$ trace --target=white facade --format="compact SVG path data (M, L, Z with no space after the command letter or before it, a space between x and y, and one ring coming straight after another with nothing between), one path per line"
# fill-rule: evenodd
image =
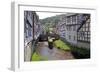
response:
M74 45L77 45L77 30L79 27L82 20L79 19L82 19L82 15L80 14L68 14L66 18L66 27L67 31L66 32L66 38L67 42L68 42Z
M31 60L31 56L33 52L33 50L35 50L35 48L33 47L35 47L34 44L35 46L35 42L39 36L41 32L42 31L40 21L39 23L39 18L35 11L24 11L24 61L30 61Z
M68 31L67 29L66 34L66 39L69 43L73 44L77 44L77 31L72 31L74 30ZM75 27L71 26L70 29L73 29Z
M33 22L34 27L33 28L34 32L33 33L35 41L37 38L38 38L42 31L42 29L39 19L39 17L36 13L36 12L33 13L34 17L33 15L33 20L34 24Z
M57 30L58 35L60 35L60 37L64 38L67 42L69 42L70 44L72 44L72 45L77 45L78 46L79 44L82 45L82 42L79 42L77 37L78 37L78 32L77 31L81 25L83 24L84 21L87 24L87 20L85 20L85 18L84 18L85 16L82 16L87 14L75 14L75 13L73 13L71 14L71 13L67 14L65 16L61 18L61 20L58 22L58 25L56 25L56 30ZM87 42L86 43L84 42L82 47L85 47L84 44L87 45L87 47L89 48L89 44L87 44ZM83 25L84 28L85 24ZM91 24L88 22L88 24ZM89 28L90 26L88 27ZM88 15L88 14L87 15ZM84 20L85 20L85 21ZM82 27L81 27L82 28ZM85 36L85 35L84 35ZM89 39L88 39L89 40ZM85 41L85 40L84 40ZM79 46L80 47L80 46Z
M59 34L60 37L65 38L66 38L66 29L67 31L66 26L66 18L65 17L66 16L62 17L56 26L56 30L57 34Z
M33 47L32 48L33 44L32 46L33 34L33 12L31 11L24 11L24 61L30 61L31 59L31 58Z
M24 46L28 46L27 45L33 38L33 28L32 30L33 24L33 15L32 11L25 11L24 14L24 42L25 42Z

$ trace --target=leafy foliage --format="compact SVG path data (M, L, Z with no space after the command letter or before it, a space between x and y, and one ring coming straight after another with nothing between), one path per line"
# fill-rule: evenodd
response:
M54 41L55 48L56 47L63 50L68 50L66 51L70 50L70 47L66 45L63 41L59 40L58 40Z
M44 58L41 56L36 52L34 53L33 53L32 57L32 61L39 61L46 60L48 59Z
M32 56L32 61L40 61L41 57L35 52Z
M70 44L71 43L66 42L66 45L69 46L72 53L75 58L79 59L90 58L90 49L88 48L84 48L75 46Z
M71 48L72 54L73 54L75 58L82 58L80 59L85 58L90 58L90 50L85 48L80 48L75 46L71 46Z
M46 31L48 28L55 27L63 16L65 16L65 14L60 14L62 15L51 16L53 17L48 17L44 19L40 19L40 23L45 26Z

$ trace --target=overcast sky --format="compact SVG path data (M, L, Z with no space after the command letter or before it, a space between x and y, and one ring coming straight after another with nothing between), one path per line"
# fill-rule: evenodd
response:
M64 13L59 13L47 12L36 12L39 17L39 19L42 19L53 16L62 14Z

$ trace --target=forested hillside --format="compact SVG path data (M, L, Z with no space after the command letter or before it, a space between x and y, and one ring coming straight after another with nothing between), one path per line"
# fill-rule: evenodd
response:
M56 25L57 23L58 25L58 23L63 16L65 16L65 14L60 14L62 15L58 15L50 17L43 19L40 20L41 24L46 26L47 27L52 27Z

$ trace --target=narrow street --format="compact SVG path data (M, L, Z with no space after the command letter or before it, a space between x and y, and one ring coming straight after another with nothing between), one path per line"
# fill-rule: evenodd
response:
M40 56L44 57L48 60L63 60L70 59L74 59L74 58L70 51L66 51L59 49L58 49L54 47L53 48L52 50L48 48L48 42L39 42L37 47L36 51Z

